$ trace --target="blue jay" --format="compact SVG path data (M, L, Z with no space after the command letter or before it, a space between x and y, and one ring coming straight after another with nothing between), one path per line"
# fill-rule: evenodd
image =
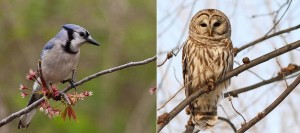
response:
M61 31L53 38L47 42L42 51L41 56L41 63L42 73L45 80L48 84L53 84L67 80L68 76L72 74L71 82L71 86L74 78L76 66L78 62L80 53L80 46L86 42L95 45L99 46L99 43L92 38L89 32L85 29L77 25L73 24L66 24L62 26ZM23 114L20 118L18 128L26 128L29 126L30 122L35 114L36 109L34 109L27 114ZM36 81L33 86L33 93L27 106L31 105L33 103L39 99L43 96L39 91L41 90L41 87Z

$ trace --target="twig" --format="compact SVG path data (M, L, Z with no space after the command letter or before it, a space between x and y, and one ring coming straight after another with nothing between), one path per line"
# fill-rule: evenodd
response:
M281 5L277 10L267 13L255 15L252 15L252 19L253 18L264 16L267 16L277 14L281 11L283 7L289 3L289 0L287 0L287 2Z
M81 85L86 82L103 75L114 72L120 70L124 69L125 68L136 66L147 64L156 60L158 58L155 56L150 58L149 58L142 61L134 62L130 62L126 64L125 64L115 67L105 70L98 72L83 79L75 83L74 82L74 86L78 86ZM71 88L72 90L72 86L69 86L67 87L62 91L66 92L70 90Z
M263 41L278 35L292 31L300 28L300 24L298 25L297 25L293 27L288 28L274 33L269 35L264 36L253 41L249 43L244 45L241 47L237 49L237 53L247 48Z
M237 114L241 116L244 121L243 125L245 122L246 124L246 120L244 116L238 111L236 109L233 104L232 99L231 95L230 97L229 95L228 99L230 102L232 107Z
M184 36L185 30L189 28L188 27L190 20L186 19L188 20L185 22L182 34L181 34L179 39L177 43L177 48L175 48L169 52L167 56L163 62L163 63L160 64L156 67L159 67L163 65L167 60L173 57L173 55L176 56L177 56L177 55L181 49L182 49L183 45L180 45L182 40ZM197 2L198 2L198 0L194 0L192 4L192 6L189 13L188 18L191 18L192 16L193 11ZM173 22L175 21L171 21L172 22L171 24L175 23ZM175 52L173 51L178 50ZM157 35L160 36L160 34Z
M157 65L157 67L159 67L163 65L167 60L173 57L173 56L172 52L168 52L167 56L163 62L162 63Z
M222 110L226 117L229 118L229 116L226 111L224 107L223 108L222 104L219 104L219 106Z
M266 34L265 36L269 34L279 23L286 13L290 6L292 2L292 0L288 1L290 0L287 0L287 4L286 2L284 5L288 4L288 6L282 15L279 19L273 26ZM283 7L283 6L282 5L282 7Z
M36 101L29 106L18 111L12 114L5 118L0 121L0 127L1 127L6 124L10 122L14 119L21 116L23 114L25 114L29 112L40 105L40 103L44 101L45 100L44 98L40 98L40 99Z
M281 103L295 88L300 82L300 74L294 81L291 85L289 85L281 95L272 103L255 117L252 119L247 123L242 126L237 132L238 133L243 133L253 126L267 115Z
M87 77L75 83L74 84L75 87L83 84L84 83L89 81L100 76L117 71L127 68L131 67L136 66L147 64L156 60L156 56L149 58L142 61L135 62L131 62L126 64L115 67L101 71ZM44 98L40 98L40 99L33 103L29 106L25 108L21 109L21 110L14 113L5 118L0 121L0 127L1 127L6 124L10 122L16 118L31 111L33 109L39 106L41 102L45 101L44 100ZM66 93L67 92L73 87L69 86L68 85L62 92Z
M189 6L184 6L184 2L186 1L182 1L179 5L179 6L174 9L175 10L169 11L168 12L166 11L167 12L165 16L162 17L162 19L158 20L157 24L163 23L163 22L169 18L170 18L171 15L175 15L175 17L179 15L178 13L175 14L173 13L177 11L178 12L187 7Z
M225 75L225 77L216 81L215 85L219 84L232 77L237 75L246 70L257 65L267 61L270 60L270 59L280 55L297 48L300 46L300 41L295 41L297 42L292 43L273 51L260 57L253 60L249 63L248 64L244 64L234 69ZM205 89L199 89L199 90L195 92L185 99L179 104L171 111L168 113L167 113L170 117L165 121L161 123L157 126L158 132L160 132L166 124L167 124L180 112L190 103L198 97L205 93ZM201 88L205 86L206 85L202 85L198 88Z
M182 49L183 45L179 46L181 44L181 40L182 40L184 36L184 32L182 32L182 33L179 40L178 39L178 44L179 48L177 48L177 52L173 52L175 51L173 49L172 52L176 57L177 55L181 49ZM191 18L192 16L193 11L197 2L198 2L198 0L194 0L192 4L192 6L188 16L188 18ZM186 30L184 29L188 29L188 27L190 20L187 20L185 24L183 29Z
M248 71L258 78L262 80L266 80L260 76L256 73L249 69L246 71ZM234 61L236 64L241 65L239 62L235 61Z
M183 86L180 82L176 75L176 70L174 66L173 65L174 75L174 76L176 80L180 85L181 86Z
M218 119L223 121L229 124L232 129L233 129L234 133L237 131L237 130L233 123L228 119L224 117L219 116Z
M277 57L275 59L276 61L276 63L279 67L281 71L283 68L280 63ZM287 88L288 84L286 79L285 78L284 80ZM282 73L283 75L283 77L285 77L284 73Z
M265 85L278 81L285 79L286 78L283 78L288 76L299 71L300 71L300 66L298 66L298 68L293 71L288 71L284 73L284 76L282 75L278 75L275 77L273 77L269 79L255 84L247 87L241 88L236 90L230 91L224 94L224 97L228 97L230 95L234 97L237 97L238 95L238 94L246 92L257 88L261 86Z
M41 61L40 59L38 62L38 71L39 75L38 78L39 76L42 84L39 84L44 87L47 87L45 88L49 90L48 85L47 85L42 72ZM36 79L37 81L39 80L37 79Z

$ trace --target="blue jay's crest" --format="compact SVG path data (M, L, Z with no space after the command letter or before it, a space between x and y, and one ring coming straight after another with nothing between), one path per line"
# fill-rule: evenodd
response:
M88 31L84 28L74 24L66 24L62 26L64 29L71 33L76 32L78 32L79 33L81 37L86 38L90 35Z
M85 30L83 31L88 31L82 27L79 26L74 24L66 24L61 27L65 28L67 30L80 31Z

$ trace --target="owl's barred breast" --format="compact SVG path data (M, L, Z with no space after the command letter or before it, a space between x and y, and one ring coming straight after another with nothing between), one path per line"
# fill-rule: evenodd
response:
M186 49L185 53L189 58L187 63L185 80L191 84L189 86L188 84L189 94L190 94L200 89L199 87L207 83L207 80L211 79L215 80L215 81L224 76L225 76L226 72L227 72L232 69L233 56L231 51L232 47L231 44L229 47L227 43L222 44L222 41L219 43L215 45L211 44L206 44L192 40L191 39L186 42L185 50Z

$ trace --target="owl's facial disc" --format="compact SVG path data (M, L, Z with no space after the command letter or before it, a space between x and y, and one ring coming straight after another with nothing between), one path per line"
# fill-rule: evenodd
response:
M221 16L217 15L216 14L212 15L205 13L204 13L194 18L194 22L197 22L193 24L194 29L196 34L206 37L222 37L230 35L230 34L227 27L229 26L226 19Z
M198 34L208 36L210 31L210 29L209 16L207 14L203 14L199 16L196 20L197 22L195 26L196 31Z
M226 33L227 31L228 33L226 26L227 28L227 25L226 20L225 20L222 18L218 16L213 16L211 20L211 26L210 24L212 33L211 35L214 37L217 37L222 35Z

